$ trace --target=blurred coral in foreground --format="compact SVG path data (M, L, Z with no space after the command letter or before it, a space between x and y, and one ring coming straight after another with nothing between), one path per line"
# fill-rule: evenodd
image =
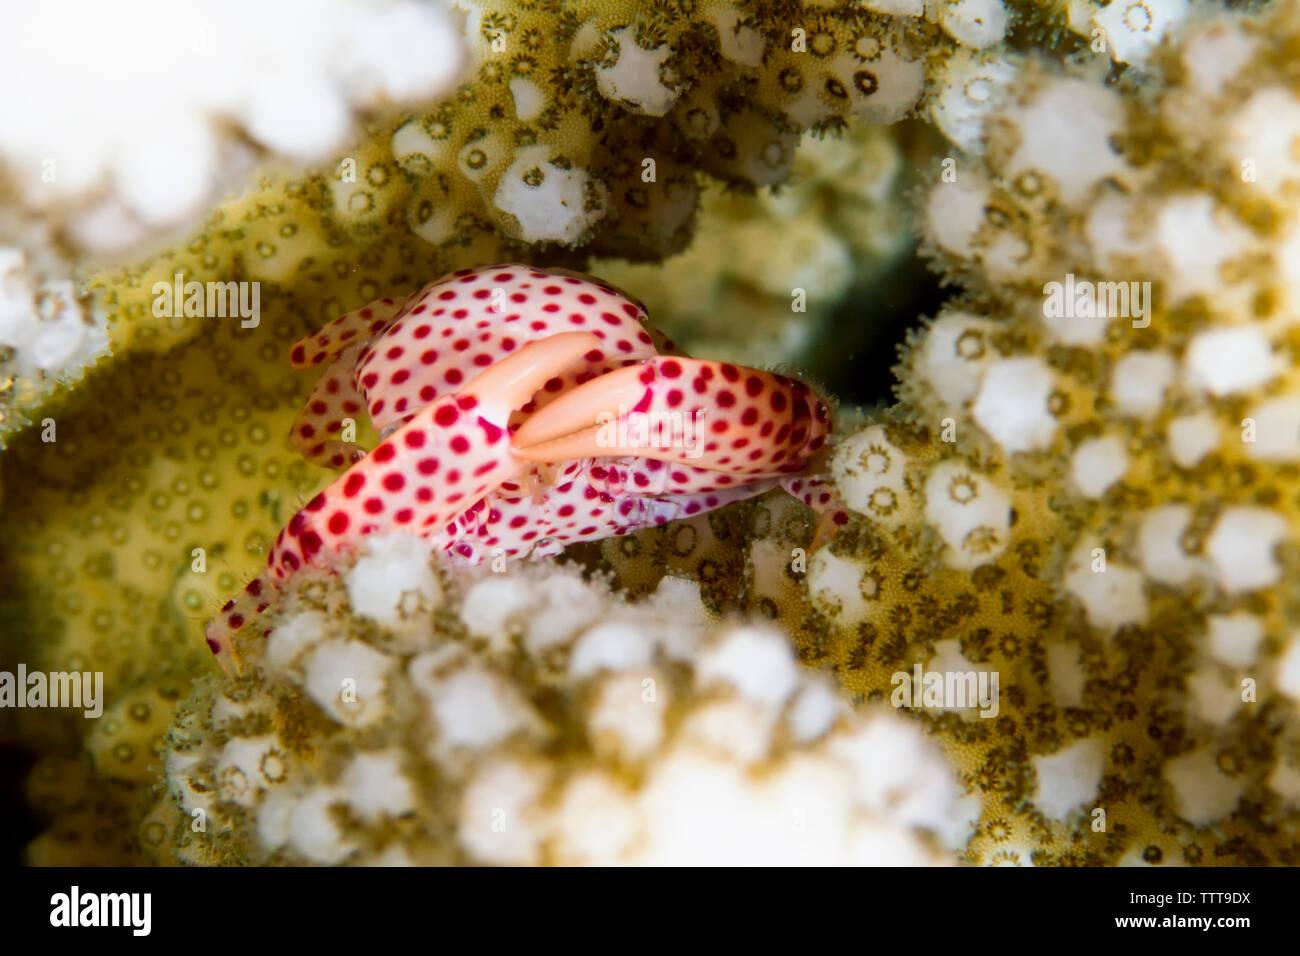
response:
M161 0L128 0L110 5L82 0L55 0L14 9L0 43L0 85L24 94L6 97L0 107L0 161L15 203L42 215L71 247L99 254L130 251L157 232L190 227L259 155L277 155L300 165L329 158L355 135L354 115L437 96L457 80L462 57L458 26L448 6L411 0L289 0L271 4L242 0L198 0L179 7ZM116 69L103 69L106 54L116 60Z
M142 826L145 848L186 862L599 864L936 863L963 841L959 789L938 750L911 724L879 710L857 715L839 700L830 682L800 669L785 638L773 628L716 623L700 603L697 584L668 578L648 600L633 605L571 569L526 568L443 583L418 538L376 538L345 576L298 581L268 636L243 640L244 672L237 680L205 680L179 709L165 754L167 792Z
M130 260L184 237L223 195L243 188L255 165L277 160L301 166L326 160L356 136L359 118L439 95L458 79L465 58L457 14L443 3L408 0L288 0L267 5L247 0L195 0L180 8L163 0L130 0L107 5L89 0L55 0L15 8L0 36L0 87L13 92L0 101L0 371L14 373L0 393L0 438L19 424L6 406L30 407L55 381L75 379L86 364L106 350L104 319L77 288L88 264Z

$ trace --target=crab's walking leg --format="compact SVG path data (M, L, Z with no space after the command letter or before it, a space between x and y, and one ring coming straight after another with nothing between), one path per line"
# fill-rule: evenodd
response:
M346 419L355 419L366 406L365 398L357 388L353 372L366 345L389 325L410 300L386 298L341 316L314 333L301 339L290 350L290 365L296 369L314 368L329 362L329 368L316 384L304 408L295 420L290 435L291 441L307 460L319 465L336 469L348 466L364 456L365 449L339 439Z
M598 474L600 467L589 462L571 462L537 499L498 494L485 499L455 519L456 533L447 535L447 550L452 560L472 564L495 556L536 558L548 556L575 542L597 540L698 515L767 490L776 484L775 478L711 492L669 494L662 497L601 491L608 485Z
M776 475L739 480L729 475L656 459L634 459L629 461L604 461L593 464L589 473L592 485L602 492L628 500L629 496L641 496L656 502L653 523L660 524L659 516L663 514L686 517L752 497L778 486L817 512L819 519L811 548L815 550L831 540L840 526L847 522L847 511L831 483L818 477Z
M780 484L783 489L818 513L819 517L809 551L815 551L828 543L848 520L848 511L830 482L816 477L795 477L781 479Z
M587 333L566 333L533 342L481 374L459 394L435 401L381 443L369 455L308 502L290 521L274 542L259 590L275 589L304 564L327 568L368 534L402 529L430 537L505 481L518 478L529 465L513 457L506 428L512 412L527 401L545 381L589 351L595 338ZM229 654L232 635L252 618L238 602L209 625L207 639L220 660Z
M597 461L590 469L590 478L593 484L601 490L612 495L669 496L703 494L752 485L753 478L742 477L677 462L667 462L654 458L627 458Z
M655 497L633 499L642 510L643 519L636 526L666 524L670 521L692 517L738 501L747 500L765 492L776 486L777 479L762 479L756 482L718 491L677 494L661 498Z
M231 637L248 621L256 617L267 608L276 588L268 573L264 573L251 581L234 597L227 601L205 628L205 639L209 648L228 673L232 664L238 670L239 662Z
M602 375L566 393L525 421L512 437L518 456L535 461L630 455L692 465L699 468L746 476L803 473L823 446L830 428L830 414L824 402L806 384L788 377L727 364L676 357L658 357Z
M359 309L344 314L328 323L316 332L302 338L290 348L290 365L296 369L318 367L357 343L369 340L387 327L409 299L384 298Z
M355 425L365 408L365 402L353 383L352 370L363 344L359 342L342 352L317 382L306 404L294 421L290 435L291 442L307 460L322 466L337 469L353 464L366 455L366 449L354 443L339 438L349 420Z
M304 564L327 566L362 537L379 531L406 530L431 535L505 481L519 477L527 466L512 455L506 430L510 415L559 369L580 359L595 339L587 333L571 333L535 341L481 374L458 395L445 397L430 404L380 444L368 456L313 499L290 522L272 550L268 565L275 580L282 581Z

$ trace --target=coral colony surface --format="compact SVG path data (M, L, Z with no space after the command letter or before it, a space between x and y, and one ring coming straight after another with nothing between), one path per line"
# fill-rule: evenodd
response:
M25 860L45 864L1300 864L1300 35L1300 6L1181 0L308 0L267 3L52 0L12 11L1 49L0 139L0 733L24 764Z

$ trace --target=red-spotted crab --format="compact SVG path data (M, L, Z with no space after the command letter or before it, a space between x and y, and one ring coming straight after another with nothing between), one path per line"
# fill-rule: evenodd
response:
M265 572L225 605L207 628L207 644L225 663L234 633L267 607L287 578L306 565L328 568L372 533L407 530L425 537L453 563L549 556L574 542L608 537L704 512L781 486L824 514L823 528L844 519L831 492L813 475L831 426L827 405L803 382L777 374L683 356L648 324L641 304L596 278L520 265L498 265L452 273L399 302L388 298L342 316L292 347L290 363L299 370L329 364L293 428L292 441L311 461L347 470L297 512L274 541ZM383 440L368 453L346 438L363 406Z

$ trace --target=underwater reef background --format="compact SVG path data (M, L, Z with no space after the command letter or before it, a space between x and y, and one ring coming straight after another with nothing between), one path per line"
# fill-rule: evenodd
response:
M1293 5L1111 0L515 2L334 2L328 21L355 41L352 68L304 54L289 97L190 131L217 158L238 147L248 173L241 187L210 176L150 193L154 167L104 164L57 194L35 174L45 156L0 115L0 504L0 670L103 671L107 700L100 720L47 709L0 711L39 831L24 851L32 864L191 863L959 862L981 864L1294 864L1300 861L1300 638L1296 638L1300 427L1295 321L1300 309L1300 10ZM289 346L340 314L462 268L506 260L581 269L629 291L690 354L798 373L840 402L829 474L851 519L828 544L814 549L815 515L779 493L500 573L451 572L401 538L381 538L332 576L305 576L268 616L271 638L246 635L246 672L219 675L202 640L204 622L261 567L277 530L332 477L292 450L286 438L313 381L288 366ZM967 707L890 708L898 673L996 671L1002 695L994 718ZM155 283L259 282L261 321L158 315ZM251 10L198 5L195 22L215 37ZM176 94L196 117L214 109L205 83ZM361 705L338 705L337 675L358 679ZM446 52L434 71L406 35ZM328 90L332 108L288 109Z

